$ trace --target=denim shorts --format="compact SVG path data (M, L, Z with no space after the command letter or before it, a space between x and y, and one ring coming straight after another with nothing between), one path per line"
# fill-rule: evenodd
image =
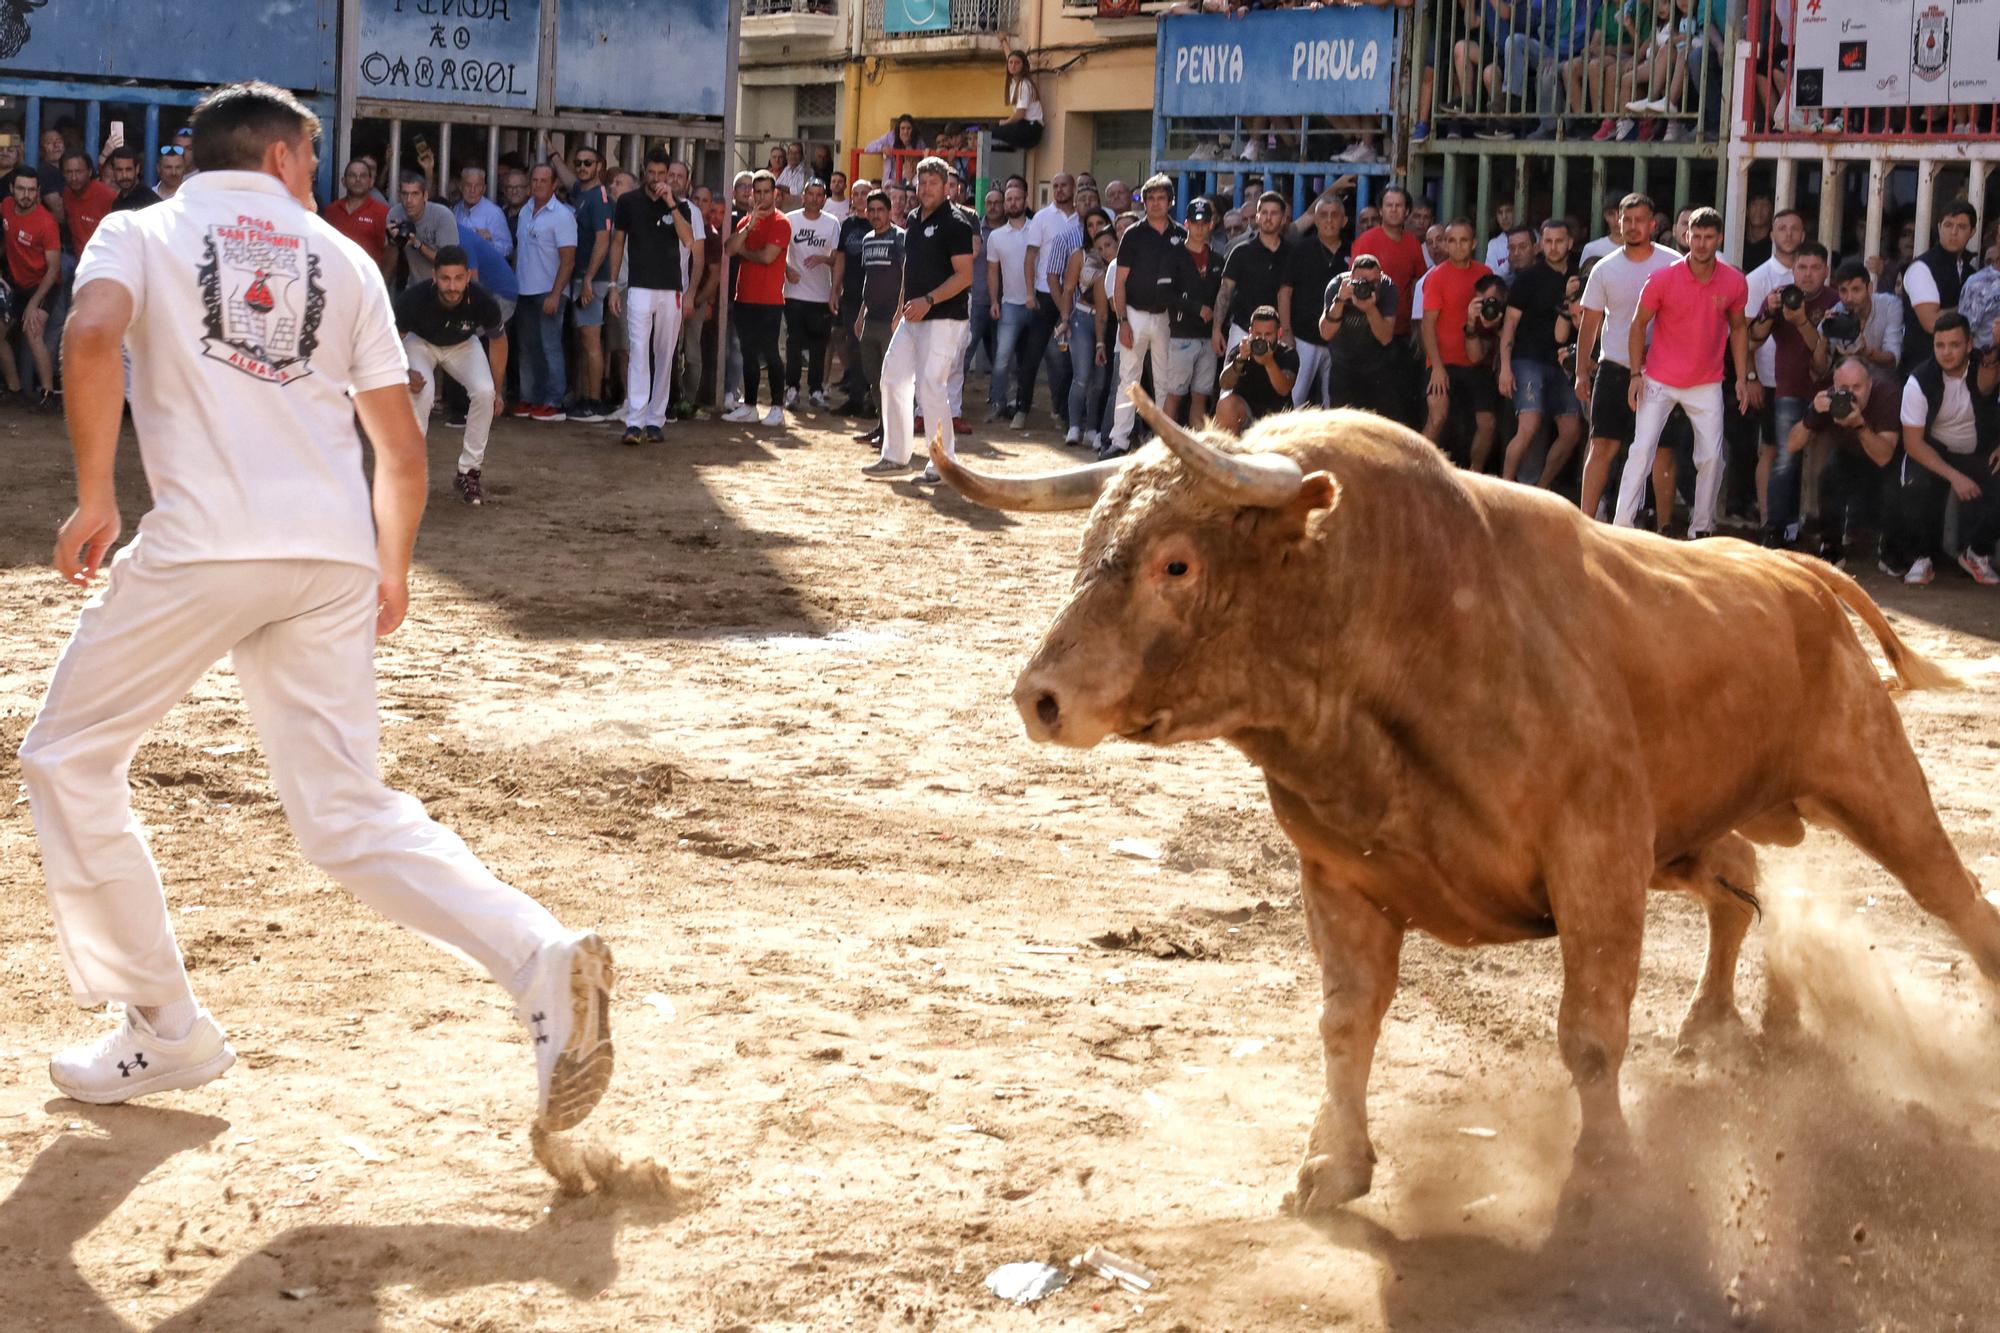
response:
M1157 386L1162 395L1198 394L1213 399L1217 383L1218 367L1210 339L1169 339L1166 372Z
M1516 359L1512 366L1515 383L1513 402L1516 413L1544 412L1556 417L1580 415L1581 411L1572 382L1557 366L1535 361Z
M572 284L570 291L575 326L579 328L603 326L605 319L605 298L608 285L600 281L593 285L593 300L587 306L577 298L581 290L581 282Z

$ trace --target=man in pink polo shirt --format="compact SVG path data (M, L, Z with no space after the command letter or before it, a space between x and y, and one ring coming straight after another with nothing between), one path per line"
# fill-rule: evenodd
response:
M1714 208L1697 208L1687 222L1688 255L1681 261L1655 273L1644 284L1630 331L1631 405L1635 413L1634 436L1619 491L1615 520L1619 526L1634 526L1665 421L1676 404L1682 407L1694 430L1697 482L1689 539L1713 535L1723 466L1721 447L1724 419L1722 387L1725 345L1735 360L1740 410L1748 416L1757 409L1762 394L1751 368L1746 317L1747 283L1741 272L1716 256L1722 237L1722 218ZM1658 328L1648 356L1647 330L1657 320Z

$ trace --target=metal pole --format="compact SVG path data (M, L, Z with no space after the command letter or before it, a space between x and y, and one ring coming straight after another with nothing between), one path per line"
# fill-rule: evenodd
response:
M402 127L401 117L394 117L390 123L390 138L384 172L388 179L379 183L386 197L393 200L399 198Z
M1991 222L1985 204L1989 176L1993 163L1992 159L1976 158L1968 163L1967 197L1973 204L1978 213L1981 228Z
M1740 264L1743 257L1743 250L1749 174L1751 162L1747 152L1739 153L1733 147L1724 164L1726 176L1724 214L1725 232L1725 252Z
M1926 158L1919 161L1916 191L1915 252L1921 254L1931 246L1933 238L1934 194L1940 163L1937 159Z
M1492 154L1482 153L1478 156L1475 181L1475 196L1473 233L1475 241L1474 259L1482 260L1484 251L1482 240L1486 228L1490 225L1492 184Z
M342 0L339 17L338 66L335 72L336 97L336 121L334 142L340 149L337 169L344 171L345 165L355 157L353 139L359 63L359 0Z
M500 195L498 171L499 143L501 128L498 124L488 126L486 164L489 198Z
M1864 257L1883 255L1882 230L1885 197L1889 178L1889 162L1878 150L1869 162L1869 176L1866 197L1866 217L1864 239Z
M728 24L723 85L721 140L723 152L723 179L718 183L726 198L733 176L732 156L738 124L739 88L739 54L741 43L742 4L732 3L727 6ZM723 268L716 301L715 324L717 331L713 397L708 406L719 407L725 391L730 304L733 295L728 279L728 258L725 254L721 261ZM730 214L725 206L725 219Z
M449 198L448 182L451 178L451 151L452 123L446 119L440 123L439 141L437 147L437 162L438 174L437 183L439 198Z
M1774 186L1773 190L1774 212L1796 207L1796 159L1781 156L1774 165Z
M1821 163L1821 188L1819 240L1831 253L1837 252L1844 227L1845 197L1843 167L1829 149L1822 152Z

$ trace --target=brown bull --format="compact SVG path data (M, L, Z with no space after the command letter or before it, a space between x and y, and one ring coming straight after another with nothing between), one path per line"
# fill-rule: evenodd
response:
M1949 844L1892 700L1842 607L1862 618L1906 688L1950 684L1952 678L1905 646L1856 582L1824 563L1727 540L1683 544L1595 522L1546 493L1454 470L1418 435L1376 416L1351 412L1286 414L1261 423L1241 445L1192 438L1134 392L1160 440L1129 460L1034 478L984 477L933 451L941 475L974 501L1017 510L1093 507L1070 597L1019 678L1014 698L1032 738L1086 749L1111 735L1158 745L1223 738L1263 770L1275 816L1300 853L1304 910L1322 976L1326 1089L1298 1175L1295 1208L1320 1213L1369 1190L1375 1157L1366 1126L1365 1084L1409 929L1464 947L1558 936L1565 970L1558 1045L1582 1101L1581 1160L1623 1151L1626 1131L1618 1089L1649 888L1689 890L1706 906L1709 960L1681 1030L1688 1043L1738 1028L1734 966L1754 909L1755 841L1795 845L1807 820L1839 830L1896 876L1918 903L1952 927L1989 979L2000 981L2000 917ZM1795 1017L1788 995L1776 990L1766 1025Z

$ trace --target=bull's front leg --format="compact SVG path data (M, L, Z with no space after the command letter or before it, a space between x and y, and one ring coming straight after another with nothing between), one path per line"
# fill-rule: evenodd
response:
M1325 870L1306 858L1302 878L1304 906L1310 938L1320 965L1323 997L1320 1024L1325 1064L1325 1093L1311 1132L1295 1190L1285 1198L1286 1210L1300 1216L1324 1214L1369 1191L1375 1159L1367 1128L1366 1089L1381 1023L1396 988L1403 930L1360 894L1332 882Z

